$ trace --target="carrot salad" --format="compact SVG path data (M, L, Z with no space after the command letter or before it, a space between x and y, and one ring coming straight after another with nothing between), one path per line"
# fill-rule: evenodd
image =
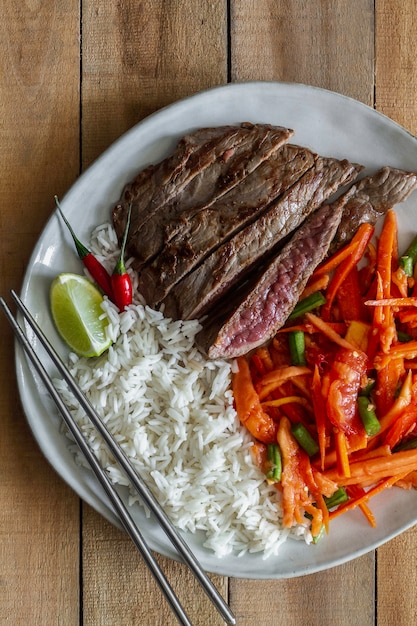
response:
M404 489L417 488L417 239L399 257L396 213L389 209L376 244L373 239L374 228L368 224L361 225L352 240L314 271L298 304L285 325L269 344L237 359L238 371L234 374L233 385L236 409L240 420L254 437L253 454L269 482L282 492L283 524L288 527L311 518L311 531L315 541L328 530L330 521L341 514L358 506L372 527L377 524L368 503L373 496L395 485Z

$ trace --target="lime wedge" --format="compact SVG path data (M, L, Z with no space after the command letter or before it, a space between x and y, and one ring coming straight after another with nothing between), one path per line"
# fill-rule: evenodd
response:
M106 328L109 322L101 307L103 300L102 294L88 279L80 275L68 273L64 273L57 276L52 283L50 293L50 301L52 316L59 333L68 346L78 355L87 357L98 356L111 346L111 341L106 334Z

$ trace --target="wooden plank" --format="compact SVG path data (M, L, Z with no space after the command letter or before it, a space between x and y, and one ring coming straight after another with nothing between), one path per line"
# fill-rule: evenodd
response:
M226 3L220 0L208 3L203 0L146 0L142 1L128 0L122 3L98 0L88 0L83 3L82 142L83 166L87 165L125 131L144 117L165 105L203 89L226 82L227 72ZM144 626L169 625L176 623L159 590L128 538L102 520L88 507L84 507L83 522L83 617L85 626L115 625L121 626L139 623ZM162 559L169 580L175 583L185 607L189 608L195 624L221 624L204 594L193 582L182 564ZM216 584L225 595L227 588L227 579L218 578Z
M308 2L301 0L269 2L264 0L249 3L242 0L231 0L231 42L232 58L231 73L233 80L253 80L257 79L289 81L311 84L340 92L372 105L374 84L373 73L373 2L342 0L336 3ZM234 579L230 581L231 606L235 610L240 626L276 623L278 614L289 626L306 623L310 626L322 626L336 623L340 626L370 626L374 624L374 552L359 559L315 575L283 581L256 582Z
M84 539L83 546L84 596L83 625L88 626L121 626L135 624L143 626L176 626L177 622L167 602L143 562L132 542L126 539L125 534L112 526L89 507L85 505L83 519ZM209 623L215 626L220 626L224 623L210 603L207 597L186 566L163 557L155 555L193 624L197 626L205 626ZM227 593L227 579L219 576L212 576L213 582L225 598Z
M309 626L359 626L374 625L373 591L374 587L374 563L372 558L366 556L357 559L347 566L339 566L327 571L294 579L275 581L231 581L231 590L230 594L231 604L236 610L237 623L241 626L252 626L256 624L275 624L283 621L288 626L298 626L303 623ZM357 594L360 585L368 590L367 594Z
M79 83L78 4L70 0L66 3L28 4L5 0L2 4L0 77L0 114L2 133L0 145L0 205L1 252L0 289L5 296L11 287L18 289L30 254L45 220L53 206L53 195L62 193L78 175L78 89ZM6 321L2 316L0 373L2 392L0 399L1 428L0 447L1 468L0 491L0 623L20 625L33 624L77 624L79 597L79 500L55 473L42 456L27 425L19 405L13 365L13 340Z
M376 40L376 107L385 114L404 126L413 133L417 135L417 112L415 104L415 99L417 79L417 43L415 35L415 17L416 5L413 0L407 0L403 2L399 0L376 0L376 27L378 36Z
M415 95L417 88L417 47L414 30L415 16L415 2L411 0L397 1L377 0L376 5L376 24L378 36L376 44L376 105L379 110L404 126L413 133L417 134L417 114L415 106ZM378 626L388 626L392 624L407 626L414 623L417 610L415 590L417 583L417 574L413 557L417 547L417 526L377 550L377 572Z
M374 16L372 0L340 0L336 2L295 0L288 2L281 0L273 2L266 0L231 0L231 75L233 81L252 80L272 80L305 83L336 91L371 105L373 104Z
M207 88L226 82L227 70L226 6L222 0L217 0L208 3L203 0L129 0L120 4L109 1L89 0L83 4L83 69L82 73L83 165L87 165L126 130L151 113L177 100Z

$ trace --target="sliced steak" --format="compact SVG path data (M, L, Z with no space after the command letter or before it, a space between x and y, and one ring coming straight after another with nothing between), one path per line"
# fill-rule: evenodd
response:
M268 204L290 188L304 173L314 165L317 156L308 149L296 146L287 143L261 164L239 184L208 207L183 213L179 217L178 231L164 247L151 264L143 268L139 275L139 289L149 306L154 307L167 296L171 288L225 240L229 238L249 222L255 220ZM175 221L170 226L175 226Z
M417 186L417 174L390 167L384 167L372 175L364 178L347 191L347 200L338 230L329 250L329 255L350 241L357 230L362 223L375 224L379 218L391 208L406 199Z
M343 200L338 206L324 205L306 220L267 268L255 286L241 302L231 316L222 323L207 324L197 336L197 340L207 352L209 358L233 358L246 353L268 341L285 322L298 300L311 274L326 255L329 245L334 236L341 219Z
M181 141L177 150L173 155L154 168L149 170L151 181L147 181L140 177L141 184L137 184L125 191L126 198L113 210L113 219L118 236L121 238L129 204L133 205L130 231L126 251L135 258L135 269L139 269L145 263L152 259L162 248L165 242L173 236L181 221L177 218L184 211L208 206L240 182L261 163L282 146L294 132L281 127L259 124L257 125L246 123L236 127L225 127L221 130L217 128L203 130ZM132 199L132 188L136 195Z
M341 186L353 180L362 168L349 162L325 157L318 157L313 167L305 173L293 187L261 214L257 220L247 226L207 257L203 263L174 286L163 301L165 308L165 315L177 319L189 319L202 316L226 293L228 289L243 278L265 254L269 254L314 211Z

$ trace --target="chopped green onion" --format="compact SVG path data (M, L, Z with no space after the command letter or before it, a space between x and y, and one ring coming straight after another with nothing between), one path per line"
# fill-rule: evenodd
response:
M329 510L345 502L349 499L346 491L343 487L339 487L332 496L328 497L324 496L324 500L326 505Z
M417 234L408 247L404 254L400 258L399 262L405 273L409 276L413 276L413 269L415 264L417 260Z
M323 294L319 291L317 291L305 298L299 302L297 304L288 318L289 319L294 319L301 316L305 313L310 311L326 303L326 299Z
M268 444L267 449L268 460L270 463L270 468L266 475L268 479L274 482L278 482L281 480L282 468L282 463L280 450L278 444Z
M380 430L381 426L379 421L374 410L374 406L368 396L358 396L358 405L359 413L367 435L372 436L376 435Z
M306 365L305 352L305 336L303 331L297 330L298 331L293 331L288 334L289 345L291 361L293 365L302 366Z
M299 444L305 451L310 457L315 455L319 450L319 445L312 436L307 429L301 422L297 422L291 426L291 432Z

